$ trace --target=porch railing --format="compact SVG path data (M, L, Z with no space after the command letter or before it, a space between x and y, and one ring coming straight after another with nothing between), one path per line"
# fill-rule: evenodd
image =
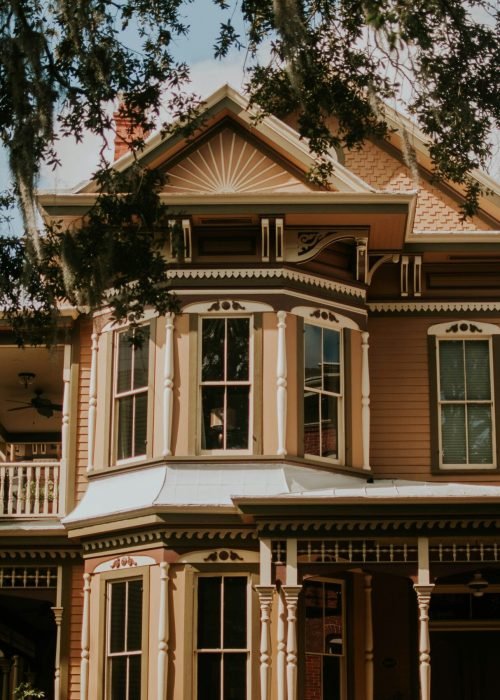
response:
M0 465L0 516L23 517L31 516L42 517L56 517L59 513L60 462L56 461L45 461L43 462L19 462Z

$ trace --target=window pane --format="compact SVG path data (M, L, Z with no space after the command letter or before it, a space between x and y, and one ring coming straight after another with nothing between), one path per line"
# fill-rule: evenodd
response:
M466 463L465 411L465 405L443 405L441 408L442 450L442 458L444 464L462 464Z
M473 405L469 404L467 408L468 432L469 464L492 464L493 460L492 449L492 433L491 410L490 406L486 405Z
M304 453L314 455L320 455L320 439L319 410L320 394L306 392L304 398Z
M305 609L305 651L310 652L323 653L323 584L319 582L311 581L304 584L303 589L303 597Z
M340 334L336 331L327 329L323 329L323 386L324 390L339 394L340 392Z
M224 655L223 659L224 671L224 692L223 696L224 700L246 700L246 667L247 655L243 653L230 653ZM215 700L216 696L211 696Z
M320 326L305 325L304 329L305 335L304 367L305 377L305 386L321 389L322 384L321 377L322 348L321 337L322 334Z
M224 349L225 319L214 318L212 319L202 319L202 369L201 373L202 381L222 381L224 378Z
M197 689L197 700L219 700L221 691L221 653L198 653L198 660Z
M338 431L337 398L329 395L321 395L321 455L327 457L336 457L338 453Z
M132 449L133 427L133 396L127 396L117 400L118 422L118 440L117 451L118 459L124 459L133 456Z
M127 700L141 700L141 655L133 655L129 657L129 692Z
M323 688L321 698L321 700L341 700L341 677L340 658L333 656L323 656Z
M150 331L149 326L144 326L139 330L140 336L140 343L134 347L134 380L133 385L135 389L148 386L149 345Z
M342 599L342 593L340 585L331 583L333 584L325 584L325 604L324 623L325 645L325 653L330 654L341 655L343 650Z
M109 650L111 653L116 652L121 652L125 650L125 617L126 595L126 582L118 582L109 585L108 591L111 597L109 641Z
M246 648L247 644L246 619L246 609L247 579L243 577L224 577L224 626L223 647L231 649Z
M249 402L250 388L247 386L229 386L227 389L227 422L226 449L248 449L249 435Z
M221 610L221 585L222 581L221 577L203 577L198 579L198 616L197 620L198 638L198 648L202 649L221 648L221 630L220 626Z
M467 396L467 400L490 400L491 396L491 392L489 358L489 345L488 341L466 341L465 345Z
M202 389L202 427L201 445L202 449L222 449L224 444L224 388L217 386L204 386Z
M227 320L227 381L247 381L249 377L249 319L238 318Z
M464 371L463 345L463 341L440 341L439 346L440 380L440 390L441 400L461 400L465 399Z
M123 656L113 657L110 660L110 674L111 700L126 700L127 698L126 692L127 670L127 657Z
M147 411L148 397L147 393L142 393L135 396L135 424L134 447L134 456L142 455L146 454L147 434Z
M128 582L128 598L127 621L127 651L132 651L141 650L142 644L142 580L135 580Z
M117 392L119 393L131 390L132 354L133 350L128 333L126 332L121 332L118 337L118 350L117 383Z

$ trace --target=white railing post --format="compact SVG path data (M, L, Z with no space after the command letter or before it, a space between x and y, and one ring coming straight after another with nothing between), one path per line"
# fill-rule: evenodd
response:
M285 700L286 694L286 615L284 597L280 589L278 600L277 642L277 658L276 665L277 687L277 700Z
M90 644L90 595L91 589L90 582L91 576L86 572L83 577L84 581L83 611L81 645L80 696L80 700L88 700L89 670Z
M55 513L59 515L64 515L66 510L64 501L66 494L66 482L68 470L69 458L68 460L69 450L70 418L70 391L71 369L71 345L67 344L64 347L63 389L62 415L61 438L61 453L60 468L57 491L57 501L55 490L56 481L54 478L54 487L53 500ZM48 484L46 481L45 488L45 495L48 491Z
M167 689L168 644L169 640L169 616L168 599L169 565L165 562L160 562L160 598L159 617L158 640L158 666L157 670L158 674L158 700L165 700Z
M277 421L278 443L277 455L286 456L286 438L287 394L287 371L286 348L286 312L282 311L278 311L277 315L278 319L278 335L277 358L277 380L276 384L277 390Z

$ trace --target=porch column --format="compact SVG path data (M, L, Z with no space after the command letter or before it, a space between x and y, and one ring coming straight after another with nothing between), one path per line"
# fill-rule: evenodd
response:
M164 435L163 456L166 457L172 455L171 448L172 422L173 402L174 378L173 347L174 317L174 313L166 313L166 320L165 348L164 367L164 394L163 398L164 410Z
M0 662L1 684L0 691L1 689L1 700L8 700L8 694L9 676L11 661L5 657L5 655L0 650Z
M90 645L90 593L91 589L90 582L91 576L86 572L83 577L84 581L84 587L82 625L81 650L80 691L80 700L88 700L89 665Z
M260 685L261 691L260 700L268 700L270 696L271 664L270 621L270 615L275 587L270 585L257 585L256 589L259 597L260 607L261 636L260 643Z
M374 657L373 634L372 590L372 574L365 574L364 579L365 605L365 700L373 700L374 682L373 661Z
M278 609L277 632L277 648L276 665L277 687L277 700L285 700L286 694L286 615L284 597L281 589L278 595Z
M88 455L87 472L93 471L94 465L95 435L96 431L97 407L97 375L98 353L98 341L99 337L97 333L93 333L91 337L91 367L90 374L89 397L88 422Z
M362 352L361 392L362 413L361 417L362 425L363 468L370 471L370 387L369 364L368 356L369 344L369 332L361 332L362 344L361 348Z
M414 588L416 592L419 611L419 667L420 689L420 700L430 700L430 680L431 668L429 622L429 618L428 614L431 594L435 584L415 584Z
M68 460L69 450L70 394L71 364L71 345L67 343L64 347L63 372L63 396L62 409L61 432L61 458L59 468L59 476L58 480L54 479L55 483L54 488L57 498L55 499L56 503L57 514L62 515L66 515L67 491L67 481L69 458ZM48 487L47 480L45 480L45 493L48 497ZM44 513L48 513L48 503L44 504Z
M278 336L277 359L277 378L276 382L277 400L277 419L278 445L277 454L281 456L286 456L286 425L287 391L287 372L286 349L286 312L282 311L278 311L277 315L278 319Z
M55 659L54 682L54 700L60 700L61 696L61 669L60 665L61 647L61 627L63 612L63 607L59 606L55 606L51 608L53 613L56 626L56 642Z
M168 645L169 639L169 613L168 600L169 564L165 562L160 562L160 598L159 617L158 640L158 664L157 668L158 678L158 700L165 700L166 696L167 686Z
M288 585L283 587L287 611L287 681L287 700L297 700L297 663L298 659L297 648L297 612L298 598L302 587L297 585Z

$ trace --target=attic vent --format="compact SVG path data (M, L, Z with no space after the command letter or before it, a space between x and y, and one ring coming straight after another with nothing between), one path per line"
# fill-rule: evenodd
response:
M252 219L249 217L220 218L219 218L201 218L199 222L203 225L245 225L252 224Z

